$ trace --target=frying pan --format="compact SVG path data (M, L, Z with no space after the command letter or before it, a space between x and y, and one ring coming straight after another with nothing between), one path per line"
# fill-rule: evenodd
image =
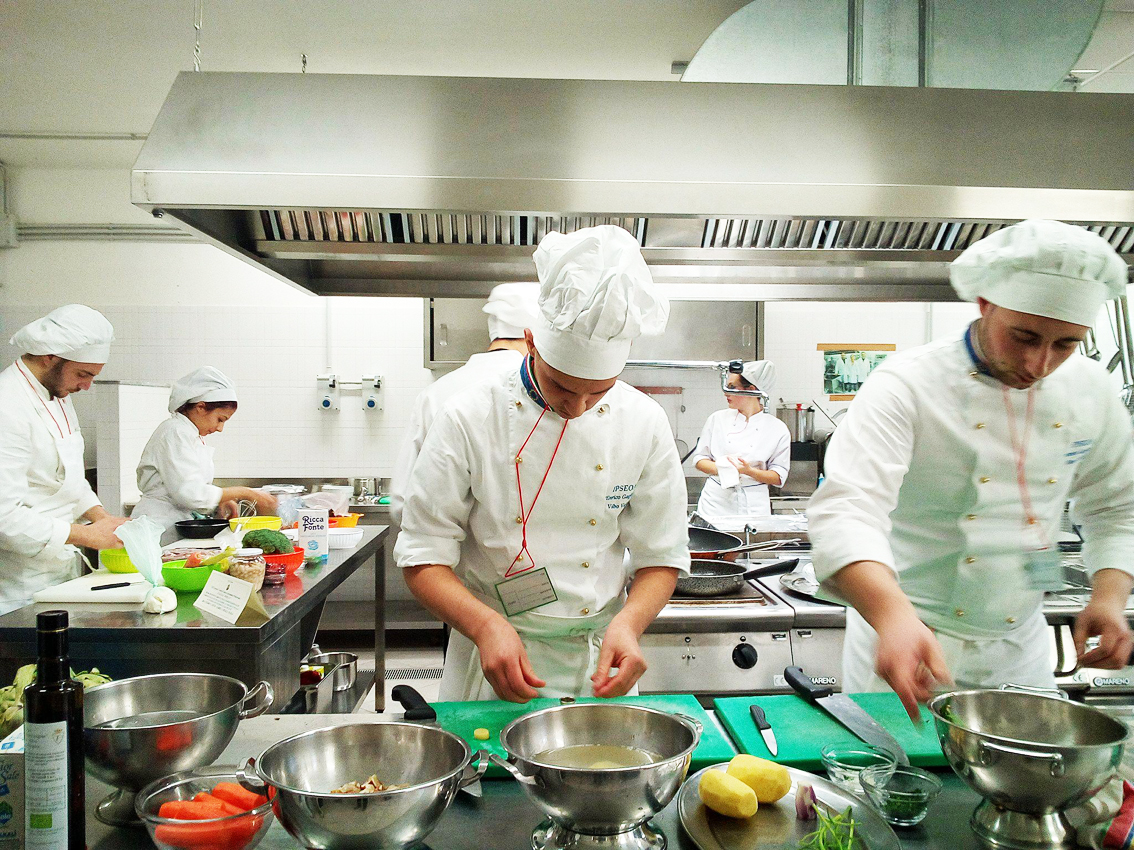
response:
M789 572L798 565L800 559L794 558L745 570L742 566L715 559L692 559L691 564L691 575L679 577L677 581L676 592L683 595L698 597L709 597L727 595L738 592L745 582L752 578Z
M742 554L774 547L791 541L766 541L745 545L740 537L716 530L693 526L689 526L688 531L690 553L693 558L709 560L710 559L734 561Z

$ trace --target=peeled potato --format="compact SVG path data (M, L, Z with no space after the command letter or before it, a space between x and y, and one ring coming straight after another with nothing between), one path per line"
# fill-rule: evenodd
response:
M701 800L709 808L723 815L734 818L751 818L759 808L756 793L742 781L722 770L710 769L703 774L698 789Z
M491 735L490 731L486 728L481 727L474 730L474 738L479 741L485 741L489 739Z
M728 765L727 773L739 780L752 789L761 804L775 803L786 795L791 787L791 778L787 768L774 762L746 754L741 754L734 757Z

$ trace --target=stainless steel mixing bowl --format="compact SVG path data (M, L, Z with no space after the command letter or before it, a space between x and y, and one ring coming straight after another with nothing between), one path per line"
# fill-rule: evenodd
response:
M1008 847L1054 847L1069 840L1066 825L1059 819L1059 813L1090 798L1116 774L1129 733L1126 726L1099 710L1055 697L1009 690L970 690L938 695L928 704L943 751L956 774L986 799L973 815L972 825L979 835L993 845Z
M634 830L664 808L679 790L702 732L701 724L689 717L634 705L615 703L588 703L553 707L523 716L504 727L499 740L508 754L508 761L492 756L493 760L509 771L522 785L524 792L564 831L592 836L613 836ZM582 745L608 745L634 747L657 757L650 763L639 767L596 768L574 768L557 766L539 761L536 757L552 749Z
M175 673L143 676L111 682L89 689L84 694L84 747L87 773L120 789L98 805L95 816L112 826L138 822L134 809L134 793L156 779L174 773L207 765L216 760L232 738L240 720L260 715L272 705L272 688L264 681L250 691L241 681L220 675Z
M415 845L430 833L461 787L479 779L489 763L478 750L479 768L472 768L473 755L464 740L437 727L400 722L350 724L314 730L280 741L249 761L243 772L245 786L264 794L268 785L276 790L275 812L281 824L302 846L319 850L401 850ZM331 790L351 781L363 782L375 773L383 783L399 785L395 790L371 794L331 794Z

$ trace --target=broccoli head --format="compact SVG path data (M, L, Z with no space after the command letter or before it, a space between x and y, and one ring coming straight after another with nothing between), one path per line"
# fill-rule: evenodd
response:
M279 531L267 529L256 529L247 532L243 537L242 546L261 549L265 554L288 554L294 552L294 547L291 541Z

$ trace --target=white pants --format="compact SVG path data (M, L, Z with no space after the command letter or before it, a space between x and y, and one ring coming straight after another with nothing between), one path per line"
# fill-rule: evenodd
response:
M1013 684L1041 688L1055 688L1055 681L1050 655L1049 628L1041 610L1037 610L1027 621L1009 635L1001 638L967 640L936 632L936 637L942 649L949 671L958 687L969 688L997 687L1002 684ZM872 627L852 608L848 608L845 640L843 650L843 691L847 693L887 691L891 688L875 671L877 636Z

